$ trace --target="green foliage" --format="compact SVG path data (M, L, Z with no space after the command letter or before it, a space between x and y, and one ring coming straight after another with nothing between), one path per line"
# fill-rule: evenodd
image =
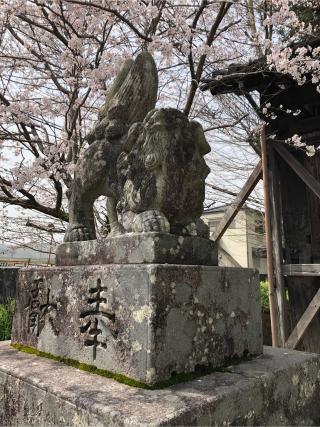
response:
M120 374L114 374L106 370L101 369L94 366L83 363L75 360L54 355L46 352L40 351L34 348L22 345L23 344L12 343L11 346L16 349L20 351L38 356L43 357L54 360L84 371L94 374L113 379L121 383L129 385L133 387L151 389L152 387L138 381L132 379Z
M261 281L260 283L261 301L262 308L266 310L269 310L269 305L268 286L268 282L266 281Z
M13 299L8 299L4 304L0 304L0 341L6 340L10 339L11 335L12 321L15 308L15 300Z

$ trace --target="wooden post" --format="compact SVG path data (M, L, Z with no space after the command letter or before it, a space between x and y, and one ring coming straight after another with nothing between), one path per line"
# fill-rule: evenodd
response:
M261 140L262 162L263 179L264 195L265 217L266 242L267 260L268 283L269 297L269 301L271 324L272 342L272 346L276 347L278 346L277 325L277 311L275 294L274 281L273 261L272 240L271 220L270 205L270 197L269 180L268 165L266 135L266 124L264 124L261 131Z
M268 165L270 185L270 193L271 211L272 225L273 257L275 280L275 289L278 303L279 321L279 327L281 346L284 348L288 333L288 314L286 298L284 277L282 269L283 263L282 233L281 214L281 203L279 190L280 186L280 181L278 171L278 165L275 151L272 144L268 141L267 148L268 158L269 160Z

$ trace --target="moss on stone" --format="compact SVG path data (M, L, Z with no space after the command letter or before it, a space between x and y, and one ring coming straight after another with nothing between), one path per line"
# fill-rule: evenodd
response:
M53 355L49 353L41 351L35 348L16 343L11 343L11 347L15 348L16 350L57 361L80 370L104 377L112 379L120 383L133 387L151 390L162 389L180 383L191 381L200 377L211 374L215 372L228 372L227 366L236 365L243 361L251 360L254 357L246 352L245 351L243 357L234 356L236 357L226 359L222 367L214 368L207 366L197 366L194 372L188 373L176 373L172 374L171 378L167 380L159 382L153 385L146 384L125 376L125 375L113 373L109 371L71 359Z
M21 344L11 343L11 347L15 348L16 350L42 357L48 358L56 361L61 362L69 366L94 374L113 379L121 383L134 387L148 389L154 388L153 387L138 381L134 380L123 375L119 374L112 373L106 370L100 369L92 365L90 365L71 359L53 355L49 353L38 350L32 347L25 346Z

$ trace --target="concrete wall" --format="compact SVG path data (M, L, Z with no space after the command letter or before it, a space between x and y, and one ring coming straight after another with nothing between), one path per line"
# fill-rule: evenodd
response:
M248 267L247 239L246 226L246 215L245 211L240 211L231 225L220 240L219 244L220 248L219 253L219 266L237 267L241 266L244 267ZM210 234L212 234L225 212L215 212L213 213L206 214L201 218L210 226Z
M16 294L16 284L19 267L1 267L0 270L0 303L2 303L8 299L9 298L15 298Z

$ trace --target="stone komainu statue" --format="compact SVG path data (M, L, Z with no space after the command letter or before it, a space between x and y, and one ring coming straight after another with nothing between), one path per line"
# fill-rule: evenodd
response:
M203 158L210 150L200 124L189 120L182 112L172 108L154 109L156 101L158 84L157 70L152 56L147 51L138 55L135 61L129 60L125 62L107 96L106 102L99 115L98 123L87 138L89 146L77 163L73 186L69 200L69 226L65 236L65 241L91 240L96 238L93 211L94 201L101 195L107 196L107 207L112 235L128 232L162 231L177 234L208 237L208 227L199 219L202 213L205 194L205 179L210 171Z

